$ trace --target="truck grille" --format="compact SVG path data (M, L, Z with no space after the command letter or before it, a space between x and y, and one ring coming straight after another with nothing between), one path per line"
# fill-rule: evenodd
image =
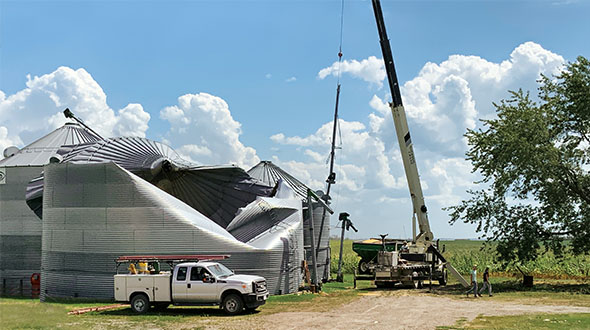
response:
M267 286L266 281L257 281L259 282L255 282L256 293L262 293L267 291Z

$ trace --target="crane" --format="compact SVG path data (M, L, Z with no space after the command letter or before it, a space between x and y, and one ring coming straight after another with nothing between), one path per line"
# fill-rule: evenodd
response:
M378 29L383 57L389 85L392 96L391 109L399 145L403 161L404 168L412 202L414 214L417 218L419 226L419 234L413 238L413 243L410 247L418 248L423 252L422 247L428 247L432 242L434 238L433 234L430 229L428 215L420 180L414 151L405 111L403 104L392 53L383 18L381 6L379 0L373 0L372 2Z
M355 286L357 280L366 279L374 281L376 286L388 286L398 283L405 285L412 285L417 288L422 286L424 280L438 280L439 284L445 285L447 281L447 268L465 287L467 283L455 269L447 261L439 250L438 242L434 243L434 236L431 230L417 166L413 145L404 108L390 44L387 34L382 12L380 0L372 0L373 8L377 25L382 53L392 98L390 105L413 208L413 223L417 217L419 232L417 236L414 229L412 242L408 244L402 240L387 240L385 235L381 235L381 239L373 239L353 243L353 249L361 258L358 269L359 274L355 273Z

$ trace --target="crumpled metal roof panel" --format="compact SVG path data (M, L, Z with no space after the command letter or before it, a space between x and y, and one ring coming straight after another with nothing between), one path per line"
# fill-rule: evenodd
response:
M269 196L272 192L272 187L267 186L249 176L243 169L233 165L213 166L201 166L184 160L170 147L162 143L143 138L129 137L102 140L92 144L88 144L72 147L61 148L59 152L65 163L84 164L113 162L139 176L186 203L220 225L225 228L237 213L238 209L253 201L259 196ZM27 202L37 215L41 216L42 210L43 180L41 176L31 181L27 191Z
M307 191L308 187L300 181L270 161L262 161L247 171L250 176L257 179L268 186L275 186L279 180L282 180L291 187L300 198L307 199Z

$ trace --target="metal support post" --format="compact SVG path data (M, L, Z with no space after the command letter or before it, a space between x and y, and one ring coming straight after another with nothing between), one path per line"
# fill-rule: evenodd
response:
M343 282L342 266L343 260L342 261L343 255L343 244L345 229L346 226L345 221L347 220L343 220L342 223L341 235L340 244L339 257L338 268L337 277L336 281L341 282Z
M308 204L309 220L309 229L311 246L312 260L312 291L314 292L322 287L320 285L318 282L317 271L316 248L315 245L314 230L313 207L312 191L308 188L307 200Z

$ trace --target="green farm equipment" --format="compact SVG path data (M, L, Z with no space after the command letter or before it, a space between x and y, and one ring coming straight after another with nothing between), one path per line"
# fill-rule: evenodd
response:
M371 238L366 240L358 241L353 242L352 249L361 259L358 265L358 274L366 275L371 273L370 267L376 263L379 252L383 250L383 241L379 238ZM400 251L407 242L400 239L385 239L385 251Z

